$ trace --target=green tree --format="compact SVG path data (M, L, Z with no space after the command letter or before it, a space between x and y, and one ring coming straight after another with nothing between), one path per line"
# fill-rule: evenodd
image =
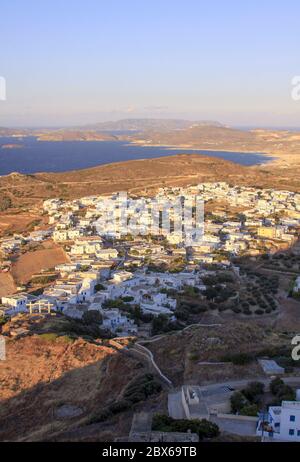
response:
M96 310L90 310L88 311L87 311L83 314L82 321L86 324L102 324L102 316L100 312Z
M281 378L277 377L273 379L270 384L270 390L272 394L276 396L279 393L280 387L281 389L284 384L284 382Z
M219 435L219 429L217 425L204 419L202 420L194 419L190 420L182 419L176 420L168 416L164 415L156 414L153 419L152 428L154 431L169 432L181 432L185 433L188 431L198 434L200 441L204 438L211 438L215 437Z
M259 410L258 406L255 404L248 404L241 409L240 414L246 416L254 416L254 417L258 415Z
M252 382L248 383L247 387L242 391L243 395L247 398L250 403L257 403L263 394L264 392L265 387L263 383L254 381L255 382Z
M244 408L248 403L247 399L245 397L241 392L238 391L233 393L230 399L231 409L232 412L235 413L240 412L242 408Z
M9 317L7 316L0 316L0 326L4 325L5 324L9 321Z
M154 335L158 334L162 332L166 332L170 329L168 329L169 323L169 317L163 314L159 314L159 315L154 317L152 321L152 335Z
M285 384L279 389L277 395L280 401L294 401L295 399L295 392L289 385Z

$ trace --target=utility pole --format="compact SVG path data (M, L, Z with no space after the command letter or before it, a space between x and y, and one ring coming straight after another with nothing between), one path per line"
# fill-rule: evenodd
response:
M264 409L262 416L262 431L261 438L261 442L264 442L264 421L265 415L265 411Z

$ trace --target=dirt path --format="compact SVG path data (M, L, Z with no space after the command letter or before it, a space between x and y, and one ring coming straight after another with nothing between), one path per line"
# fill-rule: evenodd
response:
M134 349L137 352L147 358L163 380L169 387L173 387L173 382L167 377L163 373L155 361L153 353L143 344L147 344L155 342L160 340L168 335L167 333L163 335L159 335L151 339L143 341L143 340L136 342ZM192 324L188 326L179 332L187 331L185 330L195 327L219 327L223 324L203 324ZM139 351L142 349L144 351Z
M134 349L135 351L144 356L150 361L152 365L164 382L166 382L169 387L173 387L173 385L172 381L165 376L160 369L156 363L154 359L153 353L147 348L142 345L137 343L135 348ZM140 351L141 348L144 351Z

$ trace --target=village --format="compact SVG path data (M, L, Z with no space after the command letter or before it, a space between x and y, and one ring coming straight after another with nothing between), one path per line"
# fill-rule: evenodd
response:
M236 313L242 312L236 305L236 301L242 304L244 314L254 313L249 308L250 299L244 299L243 280L243 270L236 262L238 258L247 257L253 260L263 255L267 258L285 249L291 248L298 238L300 226L300 194L285 191L265 190L246 187L230 186L226 183L205 183L185 188L161 188L155 198L128 198L120 193L108 196L89 196L73 201L50 199L44 202L43 208L50 218L48 229L2 239L0 245L3 256L2 271L8 271L11 255L15 255L29 242L41 242L49 238L63 248L69 261L43 271L44 286L38 295L22 286L16 294L2 296L1 315L11 317L21 312L34 313L57 313L80 320L86 311L98 311L101 315L103 328L118 336L134 335L153 336L153 327L144 329L155 318L160 318L158 324L175 328L182 321L189 321L187 297L192 311L196 314L204 312L207 302L212 310L225 301ZM170 211L175 203L182 200L194 210L195 197L204 201L204 231L196 242L187 241L183 226L175 225L177 209ZM258 303L252 302L256 314L269 313L277 309L276 292L276 274L264 286L270 289L258 298ZM166 203L170 213L170 227L162 227L161 212ZM295 279L293 290L296 297L299 293L300 280L298 275ZM121 219L120 197L125 204L126 218ZM153 202L158 212L157 221L153 215Z
M2 272L9 272L13 261L23 252L44 242L52 242L65 252L65 262L43 270L14 293L1 296L0 318L11 321L1 330L4 335L17 338L29 335L33 324L41 319L58 319L58 325L61 319L71 320L69 335L65 334L67 327L63 325L64 337L77 333L92 341L101 342L105 339L129 339L131 354L148 359L168 392L168 416L153 417L151 412L135 413L129 438L134 442L149 438L168 438L169 433L161 433L160 429L177 420L206 419L211 427L245 437L281 438L281 432L287 440L298 440L299 434L282 421L273 425L272 414L293 410L294 423L298 418L299 390L295 401L294 391L283 384L284 393L278 397L278 407L271 407L268 416L261 415L256 402L244 397L241 401L244 407L236 410L233 404L243 391L245 386L254 387L247 379L217 382L202 386L186 384L176 387L157 365L148 344L154 345L169 334L189 332L192 327L213 329L215 334L224 331L223 316L247 318L267 318L278 314L282 304L282 286L279 292L279 275L288 281L285 297L291 297L297 301L300 294L300 276L298 240L300 227L300 194L286 191L265 190L247 187L230 186L226 183L206 183L184 188L161 188L155 197L128 197L123 192L108 196L87 196L77 200L65 201L58 198L46 200L43 205L43 213L48 215L48 224L42 229L1 239ZM300 384L298 375L285 375L289 371L272 359L262 359L259 355L253 360L257 364L260 383L270 389L272 376L282 377L295 388ZM199 362L201 368L234 364L238 353L233 353L231 357ZM178 433L177 438L198 438L195 434ZM44 332L47 339L56 334ZM197 355L190 353L190 360L194 361Z

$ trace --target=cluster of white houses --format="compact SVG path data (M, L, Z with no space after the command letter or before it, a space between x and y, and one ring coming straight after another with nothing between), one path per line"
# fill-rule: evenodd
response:
M217 263L221 265L230 265L230 256L245 254L254 255L267 251L271 251L283 245L291 245L296 238L300 225L300 194L285 191L265 190L238 186L232 187L225 183L204 183L193 187L160 189L156 197L132 199L116 193L110 196L91 196L71 201L51 199L44 202L44 209L49 215L49 230L31 233L28 237L18 236L0 241L1 250L6 254L15 251L29 240L41 240L51 238L62 245L68 253L70 262L56 267L59 276L53 284L46 288L41 296L34 299L25 293L2 298L2 311L9 313L31 310L54 309L80 320L86 310L100 310L103 316L104 324L114 331L136 332L136 326L117 309L109 310L104 307L105 301L123 297L140 306L142 311L154 315L165 314L173 318L176 302L164 289L179 290L185 286L193 286L205 291L202 278L206 271L202 263ZM243 212L229 217L223 207L215 206L213 215L206 216L203 239L191 247L187 247L182 230L162 229L159 222L157 228L149 227L150 204L175 203L179 199L192 206L195 197L200 197L205 203L212 201L227 203L232 210L236 207ZM174 256L186 262L186 269L177 273L161 272L157 273L147 271L149 259L157 263L166 263ZM122 210L117 206L121 198L126 204L126 220L135 217L130 232L137 230L129 236L123 234L120 228ZM151 239L149 228L159 239ZM138 269L131 272L132 264Z
M50 308L54 311L58 311L70 317L81 319L86 311L92 310L101 312L103 319L103 327L121 335L137 333L137 326L116 308L110 309L106 307L106 301L121 299L126 303L139 305L142 312L154 316L165 314L173 320L175 319L174 312L176 308L176 299L168 295L168 291L162 291L162 289L172 289L179 290L188 285L196 287L200 290L205 290L201 277L201 273L183 272L175 274L146 272L143 268L133 273L122 269L111 269L112 262L107 260L93 262L94 257L89 260L79 260L57 266L60 276L53 285L45 289L42 295L37 297L24 293L15 294L10 296L2 297L2 314L12 315L22 312L48 312Z
M57 241L61 242L80 238L92 232L100 236L114 238L120 238L129 232L133 235L163 235L171 244L184 246L186 237L182 228L174 225L178 217L174 216L176 209L172 209L172 205L179 201L184 202L186 208L196 204L195 197L200 198L206 203L210 201L226 202L232 209L237 208L242 211L233 219L229 219L224 208L216 206L213 217L207 217L204 226L205 236L193 245L194 259L199 262L212 262L220 252L226 252L233 255L244 253L255 255L269 250L291 245L300 226L300 194L286 191L265 190L245 187L231 187L225 183L204 183L197 186L184 188L162 188L154 198L141 198L135 199L124 197L121 193L114 194L109 197L103 196L96 196L86 197L76 201L65 202L54 199L46 201L44 205L50 216L50 222L56 226L52 237ZM168 230L160 225L162 218L153 213L153 209L163 211L166 204L168 208L168 220L173 223ZM76 216L77 209L85 211L83 215Z
M16 234L12 237L8 238L2 238L0 241L0 249L3 254L8 256L13 253L18 252L23 245L33 242L38 243L50 237L52 234L51 230L41 230L37 231L30 232L26 237L20 234Z

